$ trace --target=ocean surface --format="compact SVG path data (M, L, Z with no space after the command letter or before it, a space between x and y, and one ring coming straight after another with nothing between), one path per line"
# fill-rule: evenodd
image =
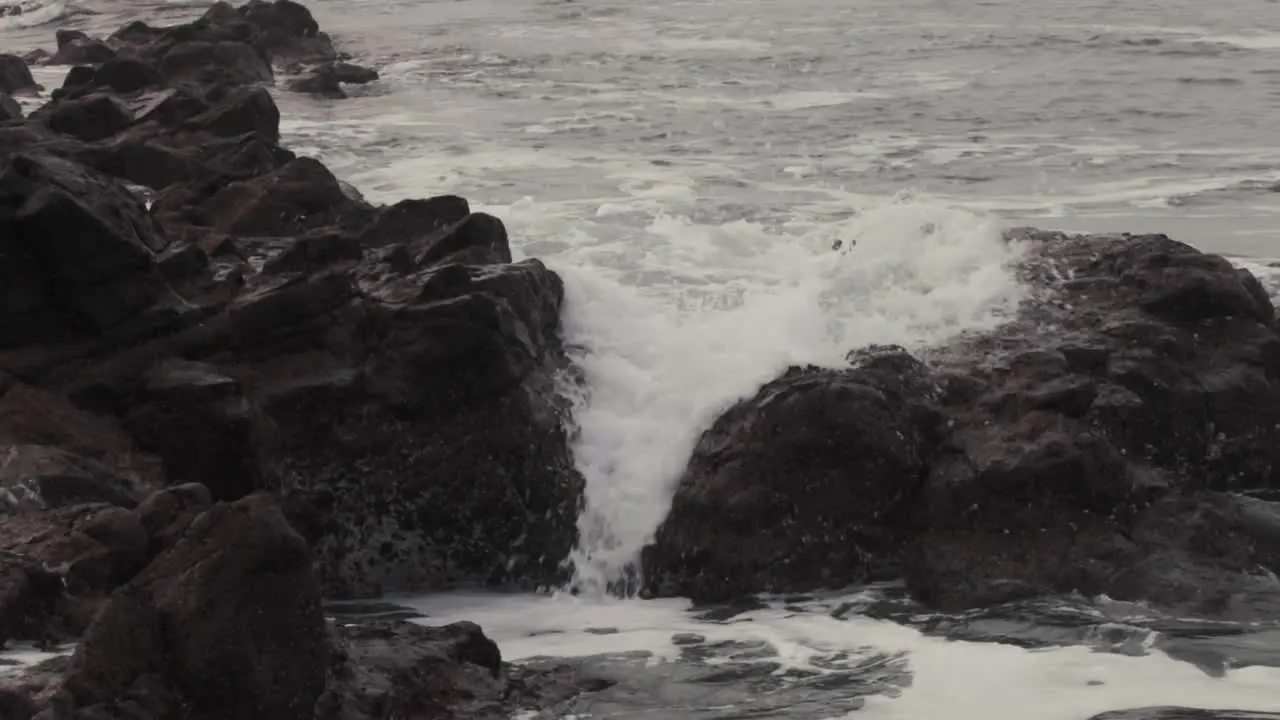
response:
M1104 598L1065 597L954 616L924 613L891 585L722 608L694 608L682 601L618 600L599 591L622 574L665 513L673 485L699 432L727 405L796 362L838 364L848 349L876 341L923 347L1000 322L1024 295L1007 268L1015 252L997 240L1001 228L1016 224L1089 231L1157 231L1234 258L1276 288L1280 233L1280 4L1273 0L1092 0L1063 4L1044 0L313 0L307 4L342 48L383 74L341 103L279 93L286 144L320 159L374 202L455 192L506 221L518 255L545 259L567 282L564 333L589 382L577 400L575 459L589 482L573 591L536 595L454 594L392 599L433 623L466 618L482 624L511 661L580 663L619 682L611 690L545 714L549 718L865 718L869 720L1083 720L1096 713L1158 705L1280 711L1280 622L1241 625L1171 617ZM181 21L203 12L206 3L119 0L31 1L21 17L0 17L0 47L11 52L51 46L57 26L106 33L128 20ZM65 70L37 69L36 76L55 88Z

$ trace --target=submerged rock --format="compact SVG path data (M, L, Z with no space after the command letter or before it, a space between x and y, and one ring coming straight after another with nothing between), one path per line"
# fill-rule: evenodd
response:
M651 592L718 599L746 592L806 590L903 572L915 597L935 606L955 610L1038 594L1076 591L1143 600L1186 611L1254 617L1280 608L1264 601L1280 563L1275 544L1257 527L1272 510L1246 512L1222 492L1280 486L1280 343L1270 302L1253 275L1163 236L1078 236L1020 230L1010 240L1028 244L1020 271L1034 291L1015 319L990 333L967 337L930 352L927 363L863 353L849 369L795 370L724 414L699 442L667 518L645 556Z

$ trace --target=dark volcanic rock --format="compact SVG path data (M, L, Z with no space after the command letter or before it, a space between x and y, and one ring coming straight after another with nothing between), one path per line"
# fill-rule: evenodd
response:
M39 91L44 88L36 83L23 59L11 54L0 54L0 92L11 95L15 94L30 93Z
M4 259L5 300L0 307L0 347L88 332L98 334L125 322L157 299L164 284L154 265L153 252L161 250L167 242L143 207L120 184L67 162L47 156L19 155L10 160L0 176L0 254Z
M87 141L95 141L107 138L130 126L134 120L131 110L123 101L114 95L103 93L94 93L71 100L61 102L50 110L46 115L48 126L54 131Z
M1145 599L1176 610L1253 617L1277 610L1266 571L1280 568L1270 530L1274 510L1264 504L1246 508L1218 491L1278 487L1280 477L1280 348L1271 303L1252 275L1162 236L1078 236L1022 231L1013 237L1029 246L1020 271L1036 292L1013 321L985 335L964 338L930 353L928 365L861 354L849 369L795 371L729 410L703 437L646 561L651 590L716 598L762 590L782 591L858 581L874 568L901 568L915 596L937 607L961 608L1051 592L1105 593L1119 599ZM884 382L902 394L884 394Z
M499 649L475 624L463 622L441 627L429 627L407 622L339 626L333 630L335 652L327 692L317 707L316 720L375 720L389 716L505 720L524 710L534 710L552 706L579 694L608 685L561 667L540 673L504 666Z
M104 42L73 31L59 33L57 62L75 63L49 105L0 125L0 521L0 639L73 640L92 622L69 664L0 679L0 713L71 720L191 718L381 718L394 714L497 718L555 703L590 687L566 667L542 673L505 667L495 646L474 626L325 628L318 597L470 582L540 585L557 580L574 541L583 483L568 454L567 402L556 393L556 376L567 364L559 336L562 281L537 260L513 264L505 226L451 195L376 208L315 160L297 157L279 145L280 113L267 89L273 62L316 67L339 83L370 82L377 73L344 63L307 9L289 0L234 7L218 2L195 22L166 28L132 22ZM19 63L0 72L9 81L27 69Z
M156 558L143 572L113 594L77 646L61 691L79 708L99 706L108 716L137 701L139 692L167 707L152 716L165 717L185 706L188 716L310 720L324 686L329 646L307 545L289 526L270 499L259 494L229 505L217 505L193 521L180 541Z
M135 57L118 57L106 61L96 70L93 81L97 86L109 88L115 92L127 94L134 93L147 88L159 86L164 80L159 70L150 63Z
M720 599L762 590L803 590L844 585L866 580L874 553L887 551L883 528L900 523L924 476L929 448L928 412L914 397L920 390L867 367L837 374L814 369L796 369L761 389L758 402L741 403L722 416L700 440L657 544L649 549L645 562L663 571L663 593Z
M273 75L269 61L258 49L245 42L227 41L188 41L174 46L166 53L160 63L160 71L167 83L175 83L179 81L241 85L272 81Z
M342 84L366 84L377 80L379 76L377 72L371 69L349 63L327 63L315 69L308 75L290 82L288 88L292 91L336 98L346 97L346 93L342 88Z

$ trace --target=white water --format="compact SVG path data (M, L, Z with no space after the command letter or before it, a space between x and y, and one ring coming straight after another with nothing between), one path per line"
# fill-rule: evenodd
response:
M575 418L580 432L572 450L587 481L586 509L580 521L581 545L572 555L578 588L591 589L617 579L633 562L667 512L676 482L698 436L730 403L751 393L792 364L840 365L848 351L872 343L893 343L916 349L940 342L962 330L989 328L1014 309L1023 295L1010 270L1019 248L1005 244L995 219L932 203L900 198L870 208L843 222L808 231L777 233L747 221L705 226L680 217L657 215L640 236L603 244L582 237L582 244L549 260L567 284L564 332L586 377L589 390L576 405ZM516 228L529 221L532 205L506 209Z
M775 676L791 670L831 672L833 660L848 654L847 664L872 654L903 656L911 677L903 690L870 696L862 711L832 716L882 720L1081 720L1105 711L1160 705L1280 711L1280 668L1251 667L1233 670L1218 679L1156 650L1137 656L1100 652L1081 646L1031 650L1001 643L952 641L926 635L898 624L856 616L841 620L819 610L811 613L775 606L744 613L723 624L695 619L684 601L624 601L593 598L472 595L446 595L421 599L408 603L428 614L431 625L467 619L479 623L497 643L508 661L527 661L539 657L599 659L638 651L645 656L638 667L656 668L679 661L680 649L672 638L699 634L708 646L720 642L765 643L777 652L768 659L779 664ZM730 665L741 660L727 655L707 659L711 665ZM643 693L644 684L637 680L627 693ZM732 715L733 707L717 708Z

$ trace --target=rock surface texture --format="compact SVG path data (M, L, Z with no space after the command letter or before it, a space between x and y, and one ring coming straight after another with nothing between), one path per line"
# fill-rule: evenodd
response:
M1019 229L1006 238L1025 247L1019 270L1033 292L1013 321L990 333L966 338L916 359L899 348L868 348L852 353L845 369L795 368L723 414L700 440L662 529L644 557L651 592L718 599L761 590L796 591L903 575L915 597L934 607L960 609L1047 593L1073 592L1146 600L1177 611L1242 618L1274 615L1280 609L1274 572L1280 571L1280 505L1264 498L1280 486L1280 345L1272 302L1252 274L1163 236L1076 236Z
M537 260L513 263L504 224L451 195L379 207L366 203L317 162L279 146L279 112L269 89L278 68L306 69L337 84L371 82L377 73L344 62L306 8L290 0L254 1L239 8L218 2L194 22L169 28L133 22L106 39L61 31L49 63L70 65L64 84L24 120L7 94L39 91L21 58L0 56L0 91L7 122L0 126L0 511L0 638L52 645L80 639L73 657L0 682L0 717L169 719L499 717L579 692L581 682L570 671L525 682L477 628L382 624L355 628L327 625L319 600L465 582L530 587L556 581L574 540L583 484L567 452L566 406L554 389L566 361L558 336L562 281Z

